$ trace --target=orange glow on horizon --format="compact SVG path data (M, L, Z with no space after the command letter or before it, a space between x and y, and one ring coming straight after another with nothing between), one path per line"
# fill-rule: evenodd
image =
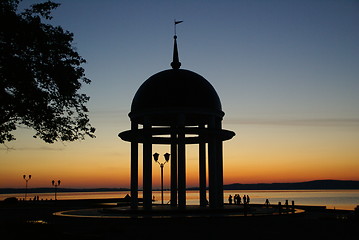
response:
M316 134L306 128L296 129L297 128L251 127L242 128L235 138L224 143L224 184L239 183L255 183L296 182L323 179L352 180L359 180L358 170L359 166L359 151L356 145L356 131L341 130L336 131L324 128L318 129ZM108 187L129 188L130 184L130 145L117 138L113 133L113 129L109 129L109 134L99 134L98 139L93 139L81 142L70 143L66 145L60 144L48 145L31 139L28 143L21 140L14 143L14 150L0 152L1 169L0 180L0 188L14 187L21 188L26 185L21 176L31 174L32 178L29 182L29 187L51 187L51 181L60 179L62 182L61 187L76 188ZM186 149L187 161L187 187L198 187L198 145L188 145ZM153 189L160 188L160 168L153 160ZM164 184L167 189L170 184L170 162L165 165L164 174ZM155 145L152 150L161 154L160 159L163 160L163 154L170 151L168 146ZM139 188L142 188L142 151L140 146L139 151ZM107 144L100 139L110 139L111 144Z
M37 163L28 165L24 163L20 152L8 153L8 155L17 155L17 157L12 156L11 160L3 161L0 179L0 188L13 187L24 188L24 181L22 175L27 174L31 174L32 178L29 183L29 187L51 187L51 180L56 180L60 179L62 182L61 187L76 188L116 187L129 188L130 184L130 163L129 157L122 156L121 158L110 156L100 158L101 154L92 154L92 159L88 156L72 155L77 161L68 159L64 160L62 155L52 155L50 160L48 160L48 155L40 152L36 158L31 156L26 156L26 161ZM294 182L324 179L351 180L359 180L357 169L359 169L359 164L354 158L347 156L348 164L344 165L334 156L330 158L326 157L311 156L307 164L301 164L303 156L291 157L290 162L286 160L287 154L282 155L281 153L275 154L276 158L270 159L264 157L261 152L241 153L237 157L233 158L234 154L228 151L224 157L224 184L239 183L262 183L285 182ZM198 187L198 167L197 152L190 148L193 152L187 151L187 187ZM153 188L160 188L160 169L157 163L153 162ZM165 165L164 172L164 184L165 188L169 188L170 184L170 162ZM140 159L139 164L139 187L142 188L142 165ZM264 150L263 154L268 154Z

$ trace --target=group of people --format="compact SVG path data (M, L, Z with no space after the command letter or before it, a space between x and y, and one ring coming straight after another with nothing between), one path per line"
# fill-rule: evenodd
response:
M250 199L249 195L243 195L243 198L240 198L242 197L238 194L235 194L234 197L231 195L230 194L228 200L229 204L232 204L233 200L235 205L239 205L242 204L242 200L243 200L243 204L248 204L250 203Z

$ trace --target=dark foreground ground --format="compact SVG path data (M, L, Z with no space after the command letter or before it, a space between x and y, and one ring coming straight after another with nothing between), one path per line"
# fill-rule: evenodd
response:
M285 214L273 216L256 216L226 217L216 216L185 218L163 218L149 219L145 218L129 219L110 219L65 217L53 216L51 213L64 210L99 207L96 202L87 201L77 202L56 201L51 202L20 202L7 204L0 202L0 239L90 239L168 239L243 239L247 240L256 239L338 239L359 239L359 217L352 211L346 211L318 209L314 208L300 214Z

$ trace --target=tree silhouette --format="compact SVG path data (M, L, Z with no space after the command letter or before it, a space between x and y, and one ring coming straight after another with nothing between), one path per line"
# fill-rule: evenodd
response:
M78 92L84 82L88 85L91 81L85 77L84 70L81 65L86 62L76 51L72 46L73 34L58 26L43 23L52 19L51 11L60 5L51 1L33 5L19 13L18 10L19 0L0 0L0 136L0 143L16 140L12 132L20 126L25 126L36 130L34 138L38 137L48 143L52 143L56 141L71 141L83 139L87 136L94 137L95 128L89 123L88 110L85 105L89 99L88 95Z

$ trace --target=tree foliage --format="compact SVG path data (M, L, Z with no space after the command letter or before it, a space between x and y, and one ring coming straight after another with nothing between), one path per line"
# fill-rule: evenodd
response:
M19 13L18 11L19 1L9 0L0 0L0 143L16 140L12 132L20 126L25 126L36 130L34 137L38 137L48 143L52 143L56 141L71 141L83 139L87 136L94 137L95 129L91 125L87 114L88 110L85 105L89 99L88 95L78 92L83 83L88 84L92 81L85 77L84 70L81 65L86 62L76 51L72 46L73 34L58 26L53 26L43 21L52 19L51 11L60 5L50 1L39 4L35 4Z

